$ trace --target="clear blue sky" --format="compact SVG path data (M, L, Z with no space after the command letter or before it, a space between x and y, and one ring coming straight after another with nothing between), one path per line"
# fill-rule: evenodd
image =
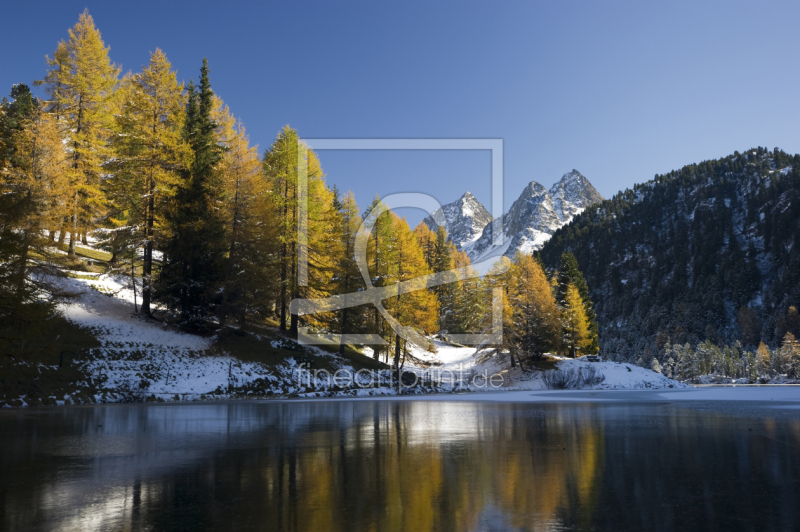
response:
M112 59L127 70L139 70L156 46L164 49L182 79L196 78L203 57L209 58L212 86L247 127L251 141L266 149L285 123L309 138L504 138L506 208L532 179L548 186L573 167L585 174L604 197L686 164L760 145L800 153L799 2L545 2L220 2L110 2L61 0L57 2L16 2L4 7L0 43L4 52L0 65L0 90L7 95L12 83L29 83L45 74L44 56L51 53L87 6L111 51ZM445 203L470 190L489 207L489 152L324 152L319 153L330 183L354 191L362 209L376 193L427 192ZM416 224L422 215L411 211L409 221Z

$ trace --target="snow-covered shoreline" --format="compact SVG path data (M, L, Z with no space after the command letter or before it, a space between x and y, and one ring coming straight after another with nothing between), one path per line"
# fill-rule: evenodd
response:
M399 397L421 397L425 394L453 398L453 393L465 392L502 393L549 390L542 371L511 369L493 359L482 361L475 357L475 348L455 346L435 340L436 353L411 346L413 357L426 362L427 368L406 364L404 369L420 376L440 375L418 386L406 388L399 393L388 374L379 375L372 386L364 386L350 362L316 347L304 346L305 352L331 369L343 371L353 379L349 384L338 386L326 375L309 376L300 361L287 352L284 358L269 364L237 357L236 352L218 348L215 337L189 334L152 320L144 320L134 312L134 294L128 276L95 275L76 272L63 280L65 290L78 294L72 301L61 306L60 311L67 320L92 331L100 345L70 361L85 374L87 382L74 382L75 391L60 396L7 398L4 406L53 405L138 401L177 402L284 398L309 399ZM692 388L657 373L634 365L611 362L589 362L584 359L561 359L553 362L561 372L595 371L603 380L588 387L594 390L639 390ZM276 346L274 340L249 332L267 345ZM482 380L464 380L463 374L473 377L484 375ZM485 381L492 375L497 376L491 385Z

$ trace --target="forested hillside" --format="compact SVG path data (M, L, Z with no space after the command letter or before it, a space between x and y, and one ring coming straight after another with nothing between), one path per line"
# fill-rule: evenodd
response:
M796 237L800 228L800 156L760 147L722 158L689 165L618 194L612 198L589 208L566 227L559 230L540 252L546 265L556 266L564 250L573 251L586 278L598 318L602 350L605 355L631 360L643 357L646 363L654 355L662 356L668 341L671 345L709 341L718 345L740 341L746 348L763 342L777 348L789 331L797 337L800 327L796 307L800 301L800 251Z

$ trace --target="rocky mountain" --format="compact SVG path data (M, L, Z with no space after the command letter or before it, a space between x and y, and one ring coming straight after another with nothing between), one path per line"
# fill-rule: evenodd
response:
M593 204L603 201L602 197L587 179L578 171L573 169L552 186L549 191L540 184L532 180L506 214L485 226L480 237L463 246L473 263L500 256L512 257L518 251L530 253L541 248L559 228L569 223L577 215ZM498 247L493 246L493 231L503 231L503 245Z
M434 233L439 226L434 219L440 219L440 214L444 216L444 225L448 235L448 240L452 241L458 250L471 243L481 236L484 228L494 219L487 210L470 192L467 192L456 201L443 206L423 221Z
M800 321L796 310L800 304L800 155L790 155L777 149L756 148L719 159L692 164L615 195L612 199L597 203L576 216L571 224L556 231L540 252L546 265L556 268L564 250L573 252L587 281L598 318L601 352L606 357L629 360L663 354L666 342L694 345L707 339L716 344L740 342L746 347L763 342L773 346L779 345L787 331L800 334Z

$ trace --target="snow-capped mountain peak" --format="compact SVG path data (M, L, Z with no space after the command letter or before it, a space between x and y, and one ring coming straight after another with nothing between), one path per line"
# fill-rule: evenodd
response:
M474 262L504 255L512 258L516 252L530 253L541 248L556 230L568 223L590 205L604 200L587 178L574 169L564 175L548 190L536 181L531 181L505 215L485 227L479 238L462 247ZM496 228L503 231L503 246L493 248L492 231Z
M563 175L561 179L554 184L549 191L553 203L553 207L560 220L567 224L573 217L581 212L587 207L604 199L584 176L574 169L572 171Z
M458 200L444 205L430 216L422 220L434 233L440 225L434 220L440 220L443 214L445 228L448 234L448 240L452 241L457 249L461 250L467 244L475 241L482 234L484 227L492 221L492 216L482 204L468 190Z

